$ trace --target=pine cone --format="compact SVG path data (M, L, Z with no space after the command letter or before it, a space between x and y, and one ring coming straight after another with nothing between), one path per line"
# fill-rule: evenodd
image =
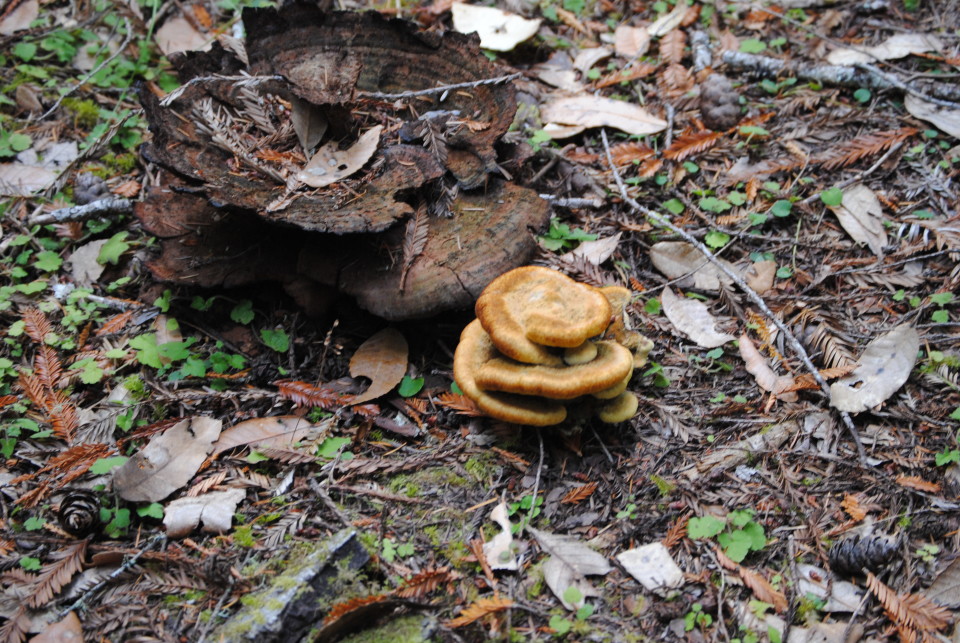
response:
M87 536L97 530L101 525L99 495L91 491L85 490L75 490L68 493L61 502L57 515L58 521L61 527L70 534L80 538Z
M713 73L708 76L701 86L700 99L700 105L702 120L705 126L716 131L728 129L736 125L740 118L739 95L733 87L730 81L722 74Z
M878 572L896 556L898 549L897 540L886 534L871 534L860 536L853 536L838 543L831 548L828 558L830 567L834 573L843 576L853 576L862 574L864 569L874 572Z

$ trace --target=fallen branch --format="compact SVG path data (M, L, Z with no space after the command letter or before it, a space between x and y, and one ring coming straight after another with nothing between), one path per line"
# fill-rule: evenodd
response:
M84 220L98 216L128 212L132 209L132 203L129 199L114 197L108 197L90 203L59 209L49 213L37 215L29 219L29 225L45 225L55 223Z
M706 246L684 230L675 225L663 216L641 205L628 194L626 187L613 161L605 129L601 129L601 136L609 166L622 198L629 206L655 223L672 231L693 246L711 263L735 283L744 293L777 327L783 335L786 341L800 359L812 376L829 402L831 398L830 390L828 385L797 338L766 304L762 298L747 284L743 278L718 259ZM840 412L844 422L856 444L861 463L867 467L866 454L855 426L847 412Z
M960 85L943 83L932 81L914 81L908 84L870 65L862 64L847 66L790 62L770 57L734 51L725 51L722 56L723 62L735 70L758 72L772 77L788 74L803 80L812 80L820 83L850 87L880 90L887 89L896 89L916 95L926 101L957 110L960 104L950 101L960 101Z

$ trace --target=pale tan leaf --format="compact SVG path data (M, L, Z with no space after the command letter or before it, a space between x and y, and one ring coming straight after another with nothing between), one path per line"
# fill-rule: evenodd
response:
M617 55L625 58L633 58L641 56L649 50L650 44L650 35L648 31L645 27L634 27L626 25L618 25L615 31L614 38L614 42L615 50Z
M649 591L665 596L670 591L680 587L684 581L684 575L662 542L655 542L619 553L616 557L625 570L629 573Z
M345 150L340 150L337 142L331 141L320 148L302 169L297 173L296 178L307 185L315 188L324 187L347 178L362 168L377 150L383 126L377 125L366 132L350 147Z
M480 46L494 51L510 51L520 43L534 36L542 23L540 19L528 20L519 15L494 8L455 2L451 8L454 29L462 33L477 33L480 38Z
M102 248L108 241L108 239L101 239L89 242L79 247L68 257L67 262L70 266L74 282L78 287L85 288L89 287L97 281L105 269L105 265L100 264L97 259Z
M57 173L47 168L41 166L17 162L0 164L0 196L29 196L35 192L43 189L50 185L56 177Z
M794 381L792 377L786 376L777 376L757 349L746 333L739 338L739 348L741 356L744 360L746 369L755 379L759 387L764 390L770 392L786 401L794 401L798 398L794 392L784 392L793 385Z
M853 373L833 383L830 388L832 406L842 411L858 413L877 406L889 398L906 382L916 361L920 343L919 336L916 330L908 324L902 324L891 331L875 339L868 344L860 358L860 365Z
M772 288L775 280L775 276L777 268L777 263L773 260L763 260L752 264L747 270L744 276L748 286L759 294L763 294Z
M527 527L528 531L535 537L542 548L552 556L542 566L545 581L551 590L568 610L576 610L583 606L585 597L600 595L585 577L589 575L606 575L612 568L604 555L595 551L575 537L554 534ZM565 594L570 587L575 587L579 590L581 597L579 601L571 602L566 599Z
M930 586L926 589L925 593L928 597L947 608L955 609L960 607L960 558L953 561L938 575Z
M124 499L133 502L155 502L163 499L187 483L199 469L203 462L211 452L213 443L220 434L221 422L207 417L195 417L182 420L156 437L145 447L114 472L113 481L114 490Z
M673 325L698 345L704 348L715 348L735 339L733 335L722 333L718 333L715 329L716 320L703 302L692 299L678 297L668 286L663 292L661 299L664 313Z
M668 126L665 121L654 116L635 104L598 96L583 95L579 96L555 98L541 107L541 115L545 122L566 126L576 126L585 128L602 127L611 127L635 135L642 135L660 132Z
M902 58L912 54L922 53L928 51L942 51L944 47L939 38L931 34L909 33L903 33L892 36L879 45L854 48L843 48L832 51L827 57L827 61L833 65L850 65Z
M28 29L35 19L36 20L39 14L39 0L24 0L0 20L0 35L4 36L8 36L18 31ZM11 5L8 3L4 3L4 9Z
M721 283L730 284L731 280L712 263L707 260L695 247L686 242L678 242L668 241L654 244L650 250L649 257L655 268L672 280L678 280L677 285L682 288L693 288L706 291L719 291ZM738 270L731 264L722 259L718 259L721 263L736 273Z
M611 257L618 246L622 233L618 233L612 236L591 241L584 241L575 249L560 256L559 259L565 261L572 261L578 258L582 258L591 264L598 266Z
M406 372L408 360L408 343L400 332L392 328L387 328L377 333L363 343L357 350L350 362L350 372L353 377L367 377L372 381L368 389L351 400L351 404L360 404L384 395L400 383Z
M917 97L911 94L907 94L904 104L908 112L916 118L929 122L944 132L956 138L960 138L960 110L943 107Z
M830 206L845 231L859 244L868 246L873 253L879 257L883 257L883 248L887 243L887 237L883 221L882 206L874 191L862 184L855 184L843 190L842 203L838 206Z
M321 429L321 425L314 425L301 417L293 416L275 416L273 417L256 418L241 422L223 431L213 447L213 453L218 454L226 450L244 446L269 447L283 447L292 445L308 436L312 432Z
M850 582L832 578L829 573L813 565L797 564L797 588L798 594L803 596L812 595L824 601L821 610L827 612L853 612L858 610L862 602L864 590Z
M82 624L75 612L71 611L61 620L55 623L50 624L39 634L30 639L30 643L83 643L84 639L82 629Z
M491 511L489 519L499 525L501 531L483 545L482 552L492 570L503 570L516 571L519 567L516 557L515 546L506 504L501 502Z
M245 498L245 490L235 488L223 491L213 492L194 497L186 497L175 500L165 506L163 522L169 538L179 538L187 535L202 522L204 533L224 533L230 529L237 505Z
M290 101L291 105L291 120L300 145L305 154L310 154L326 133L328 126L328 120L320 107L308 101L293 96Z
M590 69L596 65L600 61L610 57L613 53L610 49L603 47L590 47L581 49L573 61L573 67L583 75L586 76Z
M649 33L652 37L663 36L679 26L683 20L688 7L686 2L677 2L675 8L669 13L662 16L647 28Z
M181 15L177 15L165 21L161 27L157 30L154 37L158 47L165 56L178 52L209 49L212 38L206 36L195 28L190 21Z

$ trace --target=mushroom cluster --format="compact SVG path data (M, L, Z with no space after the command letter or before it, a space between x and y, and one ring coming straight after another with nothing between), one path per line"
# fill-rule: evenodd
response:
M477 299L476 319L463 330L454 358L454 378L461 390L487 415L508 422L536 426L561 424L567 417L568 405L591 399L600 420L610 423L625 421L637 413L638 399L626 389L635 368L644 365L653 343L628 327L625 311L631 292L619 286L591 287L548 268L531 266L514 269L492 281Z

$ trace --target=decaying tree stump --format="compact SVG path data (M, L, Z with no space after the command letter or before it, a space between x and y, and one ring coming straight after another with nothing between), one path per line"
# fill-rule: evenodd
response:
M159 280L210 287L239 285L265 280L284 282L295 297L312 288L330 288L353 295L362 307L390 320L422 317L470 304L488 282L500 274L529 261L535 248L532 232L542 229L548 220L548 207L534 192L500 177L496 145L511 124L517 102L509 82L487 82L510 74L481 56L475 38L456 33L421 32L413 23L387 19L376 13L323 12L311 4L292 4L278 10L245 10L246 43L186 54L173 60L184 86L163 99L146 90L140 94L154 139L143 148L144 156L173 173L163 186L151 189L136 211L146 229L161 238L161 254L147 265Z

